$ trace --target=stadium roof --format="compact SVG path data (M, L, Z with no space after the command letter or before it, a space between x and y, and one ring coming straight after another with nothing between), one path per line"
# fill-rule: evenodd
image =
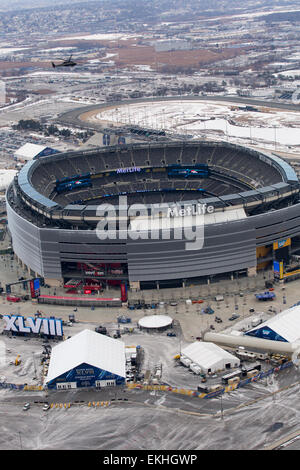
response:
M210 342L203 342L197 341L182 349L181 354L192 361L198 365L204 370L215 369L219 368L220 370L225 368L225 364L230 363L232 367L234 365L238 366L240 363L239 359L215 344Z
M125 346L123 342L95 332L86 329L59 344L52 349L50 361L46 383L48 383L61 375L83 363L90 365L117 375L121 377L125 377Z
M273 340L291 342L289 343L300 342L300 306L295 306L282 312L271 318L265 322L250 330L245 334L248 335L253 336L261 338Z

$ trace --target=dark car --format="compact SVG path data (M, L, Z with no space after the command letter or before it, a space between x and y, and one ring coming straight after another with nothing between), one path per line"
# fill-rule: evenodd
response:
M167 335L167 336L172 337L176 337L176 333L172 332L168 332Z
M238 314L233 314L229 319L229 321L232 321L240 317L239 316Z

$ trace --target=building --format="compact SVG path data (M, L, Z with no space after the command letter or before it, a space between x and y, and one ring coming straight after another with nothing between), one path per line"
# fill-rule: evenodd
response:
M278 314L257 326L251 329L245 333L245 335L258 338L277 341L288 342L293 344L299 342L300 347L300 306L297 305Z
M8 221L14 251L19 260L37 276L42 276L49 285L62 286L72 279L76 279L86 285L97 280L103 283L126 284L134 290L180 287L188 280L209 282L223 277L254 276L260 270L273 267L273 261L289 264L291 253L297 254L300 244L300 225L299 182L296 173L288 163L275 155L226 142L194 141L172 141L113 146L62 153L29 161L24 165L8 189L6 194ZM108 204L114 209L110 221L116 228L111 238L107 232L102 239L97 229L104 216L97 212L99 207ZM145 214L130 216L129 209L143 203ZM120 196L127 198L127 206L119 206ZM199 234L199 243L195 243L189 235ZM182 230L182 220L189 231ZM199 211L205 208L207 212L203 215Z
M50 362L47 377L44 384L50 389L71 389L85 387L98 387L100 388L109 386L124 385L126 376L125 367L126 362L125 353L125 346L123 342L95 332L86 329L52 348Z
M231 354L220 347L213 343L197 341L182 349L180 359L183 365L190 368L194 373L203 373L207 374L229 369L239 367L240 361L237 357Z
M14 157L16 160L27 161L35 159L44 156L46 156L54 154L59 153L58 150L53 149L49 147L35 144L31 143L26 143L15 152Z

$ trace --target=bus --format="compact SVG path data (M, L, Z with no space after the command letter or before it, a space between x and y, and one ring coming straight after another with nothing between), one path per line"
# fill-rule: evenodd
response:
M242 374L242 370L241 369L237 369L236 371L229 373L223 376L222 377L222 382L226 384L228 384L229 380L236 378L240 378Z

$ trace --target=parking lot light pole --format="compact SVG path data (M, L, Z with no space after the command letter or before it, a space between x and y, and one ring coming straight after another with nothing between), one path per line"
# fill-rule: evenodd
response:
M224 420L223 407L222 394L220 395L221 401L221 419Z
M18 432L19 436L20 445L20 449L23 450L22 445L21 432Z

